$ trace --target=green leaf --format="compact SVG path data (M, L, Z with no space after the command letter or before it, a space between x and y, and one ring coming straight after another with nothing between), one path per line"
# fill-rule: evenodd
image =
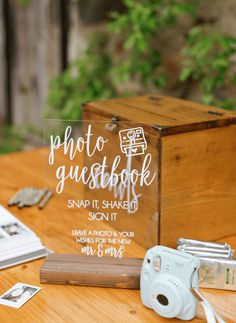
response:
M191 76L192 72L192 68L188 67L184 67L186 68L183 68L180 75L180 79L181 81L185 81Z

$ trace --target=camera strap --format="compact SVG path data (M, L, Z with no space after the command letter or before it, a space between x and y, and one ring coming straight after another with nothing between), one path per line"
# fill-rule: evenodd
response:
M205 298L197 287L192 287L191 290L196 299L197 299L202 306L208 323L225 323L225 322L216 312L210 303Z

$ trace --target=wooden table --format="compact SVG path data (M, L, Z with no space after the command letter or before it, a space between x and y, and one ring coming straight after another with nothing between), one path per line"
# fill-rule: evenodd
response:
M48 285L41 285L42 290L19 310L0 305L0 323L25 322L55 323L66 322L86 322L169 322L170 320L162 318L143 306L140 300L139 291L116 289L108 289L91 287ZM36 151L4 155L0 157L0 167L1 171L0 182L0 203L7 208L7 200L21 187L32 185L40 187L44 186L43 170L44 150L40 149ZM42 212L36 207L26 208L19 211L15 206L9 210L38 234L46 246L57 252L65 252L69 253L74 251L72 244L61 237L64 229L63 214L60 213L60 198L54 197ZM17 282L21 282L39 286L39 270L44 260L38 260L0 271L0 290L1 294L11 287ZM203 290L204 294L223 318L228 322L236 322L236 292L213 290ZM204 322L204 316L200 307L197 316L193 322ZM234 237L227 237L223 240L229 243L236 249L236 236ZM45 227L45 219L49 220ZM180 322L174 319L170 322Z

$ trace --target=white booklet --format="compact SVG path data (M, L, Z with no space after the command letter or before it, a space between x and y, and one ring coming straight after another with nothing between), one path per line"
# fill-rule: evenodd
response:
M2 206L0 204L0 269L6 268L15 265L46 256L49 252L46 248L42 243L39 237L29 228L20 221L7 210Z

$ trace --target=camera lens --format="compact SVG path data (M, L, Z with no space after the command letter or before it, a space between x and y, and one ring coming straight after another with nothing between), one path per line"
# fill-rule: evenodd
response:
M150 307L153 308L156 313L164 317L173 318L181 314L185 305L185 301L182 294L177 286L171 282L172 276L167 274L166 277L159 275L154 281L154 282L150 284L151 288L149 296L150 303ZM169 276L169 280L168 277Z
M161 305L166 306L170 303L169 302L166 296L162 294L160 294L156 296L157 300Z
M135 131L129 131L127 134L128 138L130 139L134 139L136 135Z

